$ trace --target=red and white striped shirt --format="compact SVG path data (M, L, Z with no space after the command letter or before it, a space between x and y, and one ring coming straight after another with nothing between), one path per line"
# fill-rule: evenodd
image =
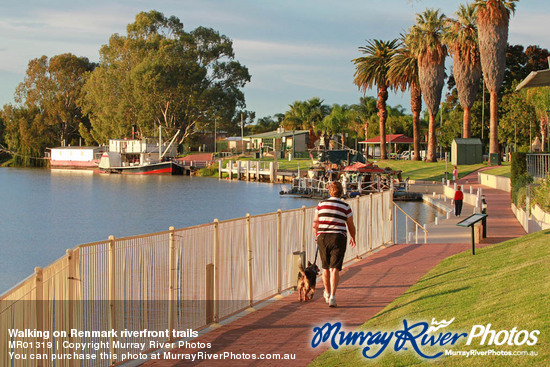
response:
M335 197L331 197L320 202L316 208L316 212L318 216L318 234L325 233L341 233L347 236L347 219L352 216L352 212L351 207L347 203L340 199Z

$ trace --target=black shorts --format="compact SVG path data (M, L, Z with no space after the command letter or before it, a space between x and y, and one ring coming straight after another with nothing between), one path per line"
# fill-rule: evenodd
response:
M323 233L318 236L317 241L323 269L335 268L341 271L344 259L347 243L347 239L346 235L337 233Z

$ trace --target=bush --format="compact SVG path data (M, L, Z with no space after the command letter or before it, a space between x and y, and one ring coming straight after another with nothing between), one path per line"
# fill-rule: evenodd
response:
M213 165L206 167L199 170L199 175L203 177L207 177L216 176L218 175L218 168L216 165Z
M532 204L538 204L542 209L546 211L550 211L550 174L540 181L540 185L533 188L532 193L532 201L531 199Z
M533 177L527 174L524 174L516 178L515 183L511 189L511 201L518 207L525 205L526 198L527 186L533 183L534 181Z

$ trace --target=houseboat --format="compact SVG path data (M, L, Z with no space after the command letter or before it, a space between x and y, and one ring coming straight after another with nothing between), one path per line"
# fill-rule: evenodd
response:
M108 148L104 146L68 146L66 147L61 147L51 148L50 151L45 154L46 158L49 158L49 164L51 169L97 169L101 157L104 152L108 150Z
M149 174L183 175L185 170L184 167L171 160L177 154L175 145L158 142L154 142L147 139L109 139L109 152L104 152L99 163L99 170L103 173L134 174L140 175Z

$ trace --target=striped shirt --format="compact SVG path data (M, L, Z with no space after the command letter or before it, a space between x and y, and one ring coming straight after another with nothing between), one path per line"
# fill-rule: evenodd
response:
M347 219L352 216L352 212L351 207L347 203L340 199L335 197L331 197L320 202L317 207L316 212L318 216L318 234L325 233L341 233L347 236Z

